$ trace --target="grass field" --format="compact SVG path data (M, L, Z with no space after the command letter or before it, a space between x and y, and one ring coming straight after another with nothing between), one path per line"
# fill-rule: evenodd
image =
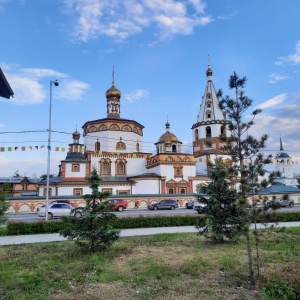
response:
M248 271L246 246L244 240L219 244L208 242L195 234L164 234L142 237L120 238L107 252L91 254L84 253L72 242L61 242L6 246L0 247L0 299L31 299L107 299L111 300L126 299L178 299L182 300L193 299L239 299L272 299L263 291L263 287L281 285L285 288L300 285L300 228L290 228L283 232L279 231L265 235L261 244L261 266L262 280L256 289L250 291L248 281Z

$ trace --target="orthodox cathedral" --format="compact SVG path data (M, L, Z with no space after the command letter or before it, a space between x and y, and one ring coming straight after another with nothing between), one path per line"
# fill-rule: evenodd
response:
M116 87L114 81L114 71L112 77L112 86L105 92L106 100L107 114L105 118L88 121L82 126L83 132L83 143L79 142L81 135L77 130L72 134L73 142L69 144L69 150L65 159L60 162L58 177L50 178L49 196L61 196L65 195L79 196L90 193L89 185L86 179L95 167L102 180L99 187L101 192L108 191L113 195L128 194L142 195L151 194L195 194L199 185L207 183L207 162L221 152L222 143L219 138L220 134L228 134L226 115L219 107L217 94L212 79L213 72L209 65L206 73L207 81L196 122L191 125L193 141L193 153L182 153L182 143L170 129L170 124L167 120L165 127L165 132L160 136L155 144L156 148L156 154L148 153L143 151L143 125L134 120L121 118L121 92ZM282 184L292 184L292 171L289 161L290 157L283 150L282 145L276 160L281 161L277 168L285 175ZM40 182L39 187L39 196L45 196L47 188L45 182ZM207 147L207 140L212 145Z

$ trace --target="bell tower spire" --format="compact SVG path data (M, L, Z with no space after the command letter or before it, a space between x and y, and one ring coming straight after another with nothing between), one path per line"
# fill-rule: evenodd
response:
M107 107L107 117L110 118L120 118L120 103L121 93L115 86L115 78L114 67L113 65L112 72L112 84L111 88L106 91Z
M200 111L197 117L197 123L193 124L192 128L193 134L193 153L195 157L199 157L204 155L213 154L221 154L220 148L222 147L221 142L219 136L221 135L219 134L228 135L226 127L228 123L226 119L225 113L221 110L219 106L219 102L216 90L212 81L212 76L213 72L211 68L210 57L208 55L208 69L206 70L207 82L206 86L200 107ZM212 145L208 147L208 141Z

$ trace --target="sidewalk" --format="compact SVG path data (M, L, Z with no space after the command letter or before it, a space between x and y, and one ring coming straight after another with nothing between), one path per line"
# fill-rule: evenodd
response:
M63 241L67 241L67 238L62 237L57 233L52 234L41 234L31 235L9 236L0 236L0 245L24 244L37 243L50 242ZM196 233L197 229L193 226L182 226L178 227L168 227L148 228L126 229L122 230L120 236L122 237L139 236L143 236L156 234L169 233ZM300 227L300 222L285 222L283 223L278 223L278 227ZM257 228L263 228L262 224L257 224Z

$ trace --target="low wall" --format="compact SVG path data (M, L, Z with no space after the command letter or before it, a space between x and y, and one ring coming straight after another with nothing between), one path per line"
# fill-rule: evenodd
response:
M124 200L128 204L127 208L133 209L135 205L135 200L137 199L139 203L138 208L146 208L150 204L158 202L163 199L178 199L179 207L184 207L186 203L195 199L195 194L154 194L152 195L115 195L108 198L109 199L120 199ZM23 197L8 197L8 201L10 205L8 212L12 213L29 212L35 212L40 205L45 205L46 201L45 197L36 196L28 197ZM69 200L76 207L85 206L85 200L79 197L73 196L63 196L59 197L49 197L49 203L56 200Z

